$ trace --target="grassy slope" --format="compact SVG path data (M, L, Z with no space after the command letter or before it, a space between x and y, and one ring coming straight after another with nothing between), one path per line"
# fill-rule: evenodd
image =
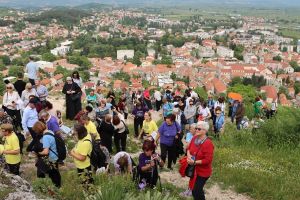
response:
M300 164L299 160L300 156L300 149L289 150L287 149L269 149L261 145L254 143L255 139L250 131L245 131L237 132L233 126L229 125L225 130L226 134L220 141L215 141L216 147L214 162L214 170L213 181L220 182L226 187L233 186L238 193L246 193L256 199L267 200L300 199L300 174L299 170Z

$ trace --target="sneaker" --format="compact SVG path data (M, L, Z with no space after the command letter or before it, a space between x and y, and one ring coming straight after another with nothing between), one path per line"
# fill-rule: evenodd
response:
M192 190L189 189L187 195L187 197L192 197Z
M188 189L186 190L185 191L180 193L180 196L185 197L191 196L189 195L191 192L192 191Z

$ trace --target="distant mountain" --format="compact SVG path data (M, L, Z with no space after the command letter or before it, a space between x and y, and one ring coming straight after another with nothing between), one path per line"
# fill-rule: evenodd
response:
M175 6L179 6L186 5L184 6L195 5L204 5L202 4L211 5L216 5L239 6L244 6L267 7L278 7L276 8L285 7L300 7L300 0L209 0L211 1L203 0L0 0L0 6L17 7L27 8L34 7L38 7L61 6L77 6L83 4L96 3L103 4L107 4L115 6L127 6L125 5L131 6L135 5L142 6L153 6L158 5L171 6L169 5Z

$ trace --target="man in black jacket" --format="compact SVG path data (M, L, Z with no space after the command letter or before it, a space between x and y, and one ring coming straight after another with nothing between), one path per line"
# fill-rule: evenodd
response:
M25 89L26 83L27 82L23 81L23 73L18 73L18 79L14 84L14 86L20 97L21 97L22 93Z

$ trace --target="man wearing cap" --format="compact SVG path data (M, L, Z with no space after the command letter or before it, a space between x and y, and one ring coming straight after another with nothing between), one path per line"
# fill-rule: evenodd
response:
M36 134L32 129L33 125L38 121L38 114L36 110L35 103L37 103L35 98L31 98L26 108L24 109L22 121L22 126L27 135L31 134L32 140L28 147L27 146L27 151L32 151L36 138Z

